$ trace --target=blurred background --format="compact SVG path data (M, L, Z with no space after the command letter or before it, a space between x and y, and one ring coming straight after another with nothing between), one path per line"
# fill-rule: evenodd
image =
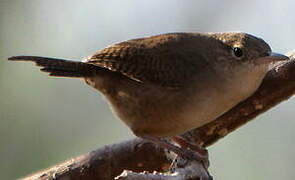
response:
M6 61L7 57L15 55L39 55L79 60L110 44L128 39L170 32L245 31L265 39L276 52L285 53L295 48L294 21L295 16L294 11L295 1L280 1L272 0L224 1L214 0L210 1L192 0L123 0L50 0L0 0L0 165L1 179L15 179L103 146L109 144L132 138L132 134L124 124L115 118L101 95L78 79L49 78L30 63L15 63ZM262 180L277 179L293 179L295 175L294 167L295 163L295 142L294 99L290 99L262 115L209 148L211 164L211 172L216 179L227 180L241 180L258 179Z

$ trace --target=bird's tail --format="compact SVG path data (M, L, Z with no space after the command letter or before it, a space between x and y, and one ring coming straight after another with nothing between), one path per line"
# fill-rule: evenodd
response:
M9 58L8 59L8 60L15 61L30 61L35 62L37 66L39 66L43 67L40 71L47 72L48 72L50 76L69 77L78 77L76 78L91 76L97 71L102 68L91 64L88 64L83 62L79 62L67 60L52 58L45 57L31 56L14 56Z

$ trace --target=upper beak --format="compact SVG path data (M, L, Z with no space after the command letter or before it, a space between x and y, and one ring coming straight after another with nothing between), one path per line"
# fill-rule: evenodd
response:
M261 63L273 62L280 61L290 60L289 59L289 57L282 54L272 52L269 56L262 57L257 60Z

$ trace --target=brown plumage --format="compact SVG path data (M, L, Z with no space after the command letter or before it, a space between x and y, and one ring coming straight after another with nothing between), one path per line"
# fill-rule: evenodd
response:
M19 56L8 58L14 61L32 61L43 67L42 71L49 72L51 76L60 76L84 78L87 83L104 94L121 120L127 124L137 136L144 137L150 136L157 137L174 136L194 128L199 127L213 120L252 94L258 87L272 62L287 59L284 55L272 54L270 46L261 39L245 33L170 33L122 42L110 46L97 52L93 55L88 57L82 62L78 62L51 58L28 56Z
M100 68L96 66L91 64L85 64L87 63L73 61L54 58L43 57L35 56L14 56L9 58L9 60L16 61L31 61L35 62L37 66L42 66L41 71L46 72L48 72L50 76L72 77L84 77L91 76L93 75L95 71L99 69Z
M193 41L197 40L201 42L198 46L202 46L202 41L209 41L210 38L199 36L192 36L191 34L181 33L174 33L144 38L131 40L113 45L99 51L86 59L86 62L118 72L132 79L142 82L149 82L165 86L176 86L183 85L191 80L191 75L199 73L201 69L209 68L205 58L199 53L190 47ZM192 56L196 60L192 61Z

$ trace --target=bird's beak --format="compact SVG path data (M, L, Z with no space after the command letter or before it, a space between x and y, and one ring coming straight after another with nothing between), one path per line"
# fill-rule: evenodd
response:
M267 63L281 61L289 60L289 57L281 54L272 52L269 56L267 56L259 58L257 62L260 63Z

